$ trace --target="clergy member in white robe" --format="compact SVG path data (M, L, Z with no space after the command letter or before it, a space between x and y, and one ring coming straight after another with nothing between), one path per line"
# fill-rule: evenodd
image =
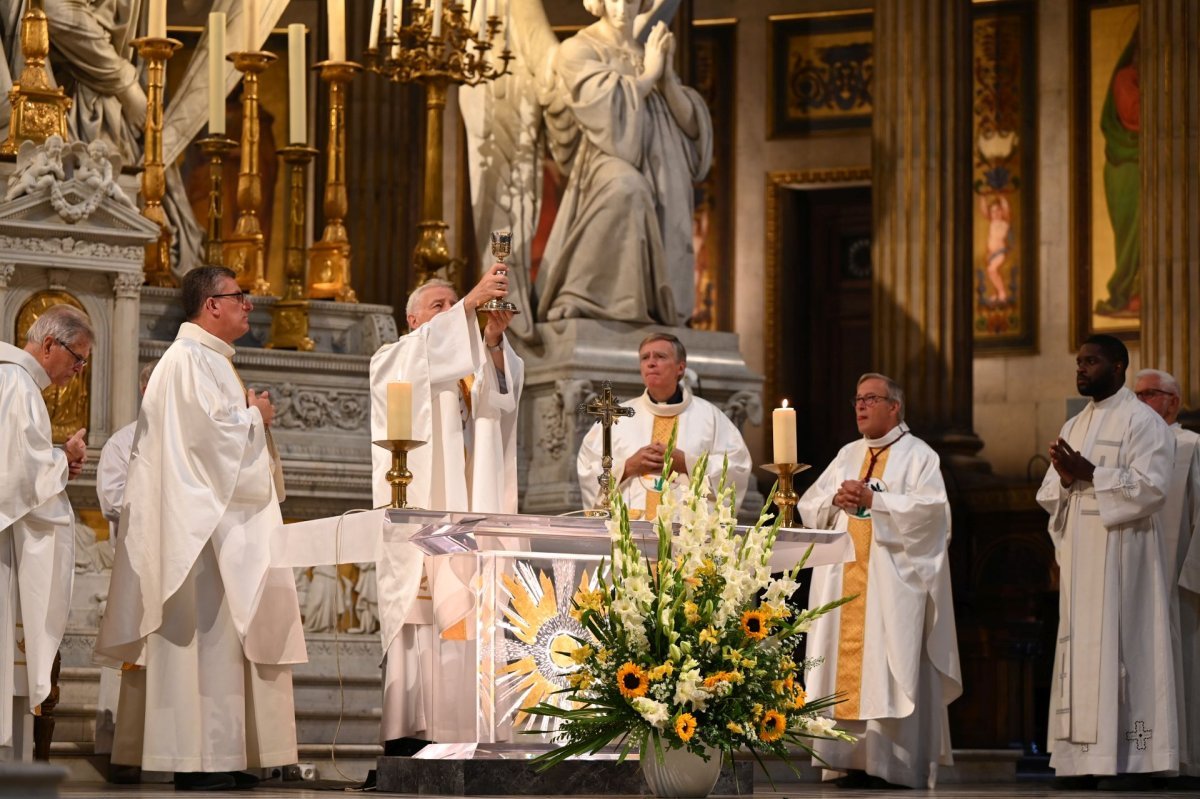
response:
M60 448L53 445L51 421L41 392L50 385L65 386L83 369L95 338L86 316L68 305L51 306L29 328L24 349L0 341L0 490L0 760L32 758L32 712L50 693L52 667L66 626L74 574L74 514L66 493L66 482L79 474L86 459L85 429L77 431Z
M476 308L488 299L505 297L508 279L498 264L460 301L451 283L432 279L413 292L405 309L410 333L377 351L370 364L373 439L387 438L387 384L395 380L412 384L412 437L429 443L409 453L408 466L414 477L407 491L409 505L426 509L510 513L517 512L516 423L524 366L503 335L512 314L492 311L481 334ZM415 545L405 541L386 542L376 571L382 643L386 655L384 704L381 731L386 754L412 754L416 749L399 739L426 739L446 743L474 741L477 716L472 689L475 671L465 619L473 604L461 576L446 568L435 569ZM390 488L385 476L391 465L389 454L375 447L373 466L374 502L378 506L390 503ZM443 691L435 693L433 673L436 668ZM460 672L460 680L447 677Z
M1060 614L1050 703L1048 741L1052 765L1066 788L1078 780L1083 788L1100 776L1097 787L1118 790L1143 790L1151 787L1148 773L1176 771L1179 761L1168 591L1159 518L1171 481L1176 440L1162 419L1123 386L1129 357L1124 344L1109 335L1089 336L1077 354L1076 389L1091 400L1079 414L1068 421L1050 448L1051 465L1037 494L1038 501L1050 514L1048 529L1055 546L1060 573Z
M1135 379L1135 395L1164 419L1175 437L1176 447L1171 486L1161 514L1165 560L1165 572L1172 608L1172 638L1175 651L1176 700L1179 716L1180 774L1200 778L1200 537L1197 533L1200 529L1200 435L1183 428L1178 419L1181 403L1181 391L1177 380L1167 372L1147 369L1139 372Z
M141 724L132 724L124 701L119 713L112 762L158 771L175 771L176 787L221 789L239 784L240 770L286 765L297 760L291 665L307 660L293 575L289 568L270 568L269 545L273 530L281 525L282 476L268 434L274 411L267 395L246 390L232 365L233 342L248 330L251 303L238 287L234 272L223 267L200 267L184 275L181 291L186 319L152 375L141 406L130 464L109 595L96 646L97 656L142 667Z
M708 452L708 474L715 491L727 455L728 462L727 484L734 485L739 503L747 488L753 461L738 429L718 407L696 396L681 382L686 366L686 350L677 337L666 333L655 333L645 338L639 347L639 367L645 390L643 394L621 404L636 411L633 417L618 417L611 430L613 464L612 471L613 484L631 510L651 515L655 512L662 487L659 483L667 455L665 449L674 427L678 423L675 448L670 456L674 473L690 474L698 458ZM577 469L584 507L593 507L599 494L602 463L602 427L596 423L584 437L577 459Z
M858 743L813 740L814 749L830 768L848 772L838 783L846 787L880 787L880 781L916 788L935 788L939 765L952 765L947 706L962 693L949 564L950 509L937 454L905 425L902 389L888 377L870 372L859 379L853 405L861 438L845 446L800 500L797 508L807 528L847 530L855 545L855 562L814 568L808 604L813 608L849 594L858 598L814 622L808 641L808 654L824 656L826 661L806 676L809 696L843 693L845 699L831 709L839 727L858 737Z

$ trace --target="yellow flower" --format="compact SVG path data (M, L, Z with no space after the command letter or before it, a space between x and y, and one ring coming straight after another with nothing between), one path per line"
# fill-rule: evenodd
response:
M592 657L595 653L590 645L583 645L571 651L570 657L575 663L582 664L588 659Z
M718 633L713 627L709 626L699 632L699 642L702 644L710 644L714 646L718 645L719 641Z
M645 695L648 689L648 679L644 670L632 662L627 662L619 668L617 675L617 682L620 693L627 698L637 698Z
M596 654L597 661L602 664L608 663L611 658L611 652L606 648L602 647Z
M764 706L760 703L755 703L751 709L751 713L752 717L756 720L760 719L763 715L765 711Z
M720 671L711 675L704 680L704 686L707 688L712 688L721 683L727 682L732 683L741 683L743 679L743 675L737 671Z
M685 618L688 623L696 623L700 621L699 607L695 602L687 601L684 605L684 612Z
M697 724L694 716L689 713L682 713L675 721L674 729L681 741L686 742L692 738L695 732Z
M583 613L589 609L598 613L603 612L603 592L598 589L596 590L581 590L577 592L574 598L574 607L570 610L570 615L577 620L582 620Z
M661 665L649 670L647 674L649 681L657 681L671 676L674 670L674 666L669 660Z
M793 691L793 697L791 703L792 709L799 710L805 706L807 699L806 692L804 688L800 686L794 686Z
M744 735L745 731L743 727L739 724L735 722L729 721L726 726L729 731L735 734L740 735Z
M577 672L568 675L567 679L568 683L572 688L581 690L590 687L592 680L591 676L585 672Z
M775 710L770 710L765 713L759 726L759 736L761 740L768 743L773 742L782 738L787 728L787 724L786 717L782 714Z
M772 680L771 683L772 691L777 694L781 694L785 693L785 680Z
M770 624L769 616L760 611L749 610L742 614L741 621L742 628L748 638L755 640L761 640L768 636Z

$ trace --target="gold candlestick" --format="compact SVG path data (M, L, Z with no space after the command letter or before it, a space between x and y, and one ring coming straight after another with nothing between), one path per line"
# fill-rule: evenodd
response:
M344 222L348 212L348 201L345 180L345 144L346 138L345 87L362 68L359 64L347 61L324 61L313 66L320 71L320 78L329 84L330 95L329 116L329 146L327 156L327 176L323 206L326 222L322 238L311 247L308 296L313 299L333 299L343 302L357 302L357 296L350 283L351 248Z
M292 144L278 152L288 167L288 210L285 233L286 242L285 267L286 286L282 299L273 306L271 333L267 348L309 351L314 350L315 342L308 336L309 316L309 304L305 297L305 272L307 264L306 227L308 165L319 152L316 148L301 144Z
M274 54L263 51L233 52L227 57L243 75L243 109L240 169L238 180L237 201L239 215L234 233L223 245L224 264L238 275L238 286L256 295L269 294L270 285L265 276L264 257L264 240L259 217L263 199L260 162L259 75L267 69L276 58Z
M146 245L144 263L145 283L152 286L173 286L176 282L170 270L171 233L161 201L166 192L165 169L162 152L163 147L162 132L164 103L165 63L183 43L170 38L144 37L132 41L147 64L147 105L144 135L144 167L141 178L141 190L143 201L142 215L159 226L160 234L156 241Z
M64 141L68 141L67 114L73 101L66 97L62 89L52 85L45 68L45 61L50 49L48 21L39 3L31 3L21 21L21 47L24 58L24 65L19 78L12 86L9 95L11 110L8 137L0 146L0 154L15 155L22 141L29 140L40 144L51 135L59 135Z
M210 183L207 226L203 242L203 256L205 263L212 265L223 265L222 236L222 225L224 213L223 180L223 162L225 155L237 149L237 142L227 136L216 134L198 141L202 152L209 160L209 171Z
M793 463L774 463L760 466L765 470L776 474L779 478L773 501L780 511L781 527L792 527L794 522L794 510L798 502L799 497L793 486L793 476L811 468L809 464Z
M428 442L405 439L382 439L372 443L392 453L392 466L385 476L391 487L391 508L410 508L407 502L407 488L414 478L412 474L407 467L407 453L412 450L424 445Z

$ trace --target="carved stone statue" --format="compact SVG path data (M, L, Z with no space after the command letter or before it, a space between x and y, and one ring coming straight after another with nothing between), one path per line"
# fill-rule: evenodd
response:
M18 152L17 168L10 176L4 200L9 201L25 195L31 195L46 191L57 181L65 181L65 175L62 157L64 146L62 138L53 134L40 146L28 141L24 142Z
M522 127L531 121L530 106L536 99L551 156L567 177L567 186L552 227L533 292L539 321L576 317L681 325L690 317L694 301L693 182L704 177L711 163L712 124L701 96L681 84L672 66L674 39L663 22L647 27L662 0L584 0L585 7L599 19L559 46L538 0L509 0L517 54L510 78L459 94L473 149L472 178L484 191L473 189L477 228L506 220L514 230L514 273L526 268L533 215L513 197L522 181L541 181L540 166L521 163L537 150ZM638 39L649 30L644 45Z

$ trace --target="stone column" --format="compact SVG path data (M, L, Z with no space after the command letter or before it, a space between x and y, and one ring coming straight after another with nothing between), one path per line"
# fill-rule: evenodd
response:
M1192 0L1142 0L1140 8L1140 86L1155 88L1141 93L1141 178L1142 364L1172 373L1180 381L1184 405L1196 415L1200 410L1200 349L1195 332L1200 322L1200 197L1200 53L1196 50L1200 35L1200 7Z
M8 286L15 273L16 265L12 263L4 262L0 264L0 310L2 312L4 296L8 290Z
M950 458L969 459L983 446L971 428L973 403L970 257L971 237L969 192L971 176L970 119L970 42L967 3L938 0L876 0L874 20L874 107L872 133L874 359L878 370L896 379L906 390L907 417L918 434Z
M113 279L115 302L110 340L106 344L111 350L111 379L110 432L114 432L121 427L136 419L138 407L138 378L139 370L138 349L138 328L140 308L140 294L143 278L142 272L132 273L121 272L115 275Z

